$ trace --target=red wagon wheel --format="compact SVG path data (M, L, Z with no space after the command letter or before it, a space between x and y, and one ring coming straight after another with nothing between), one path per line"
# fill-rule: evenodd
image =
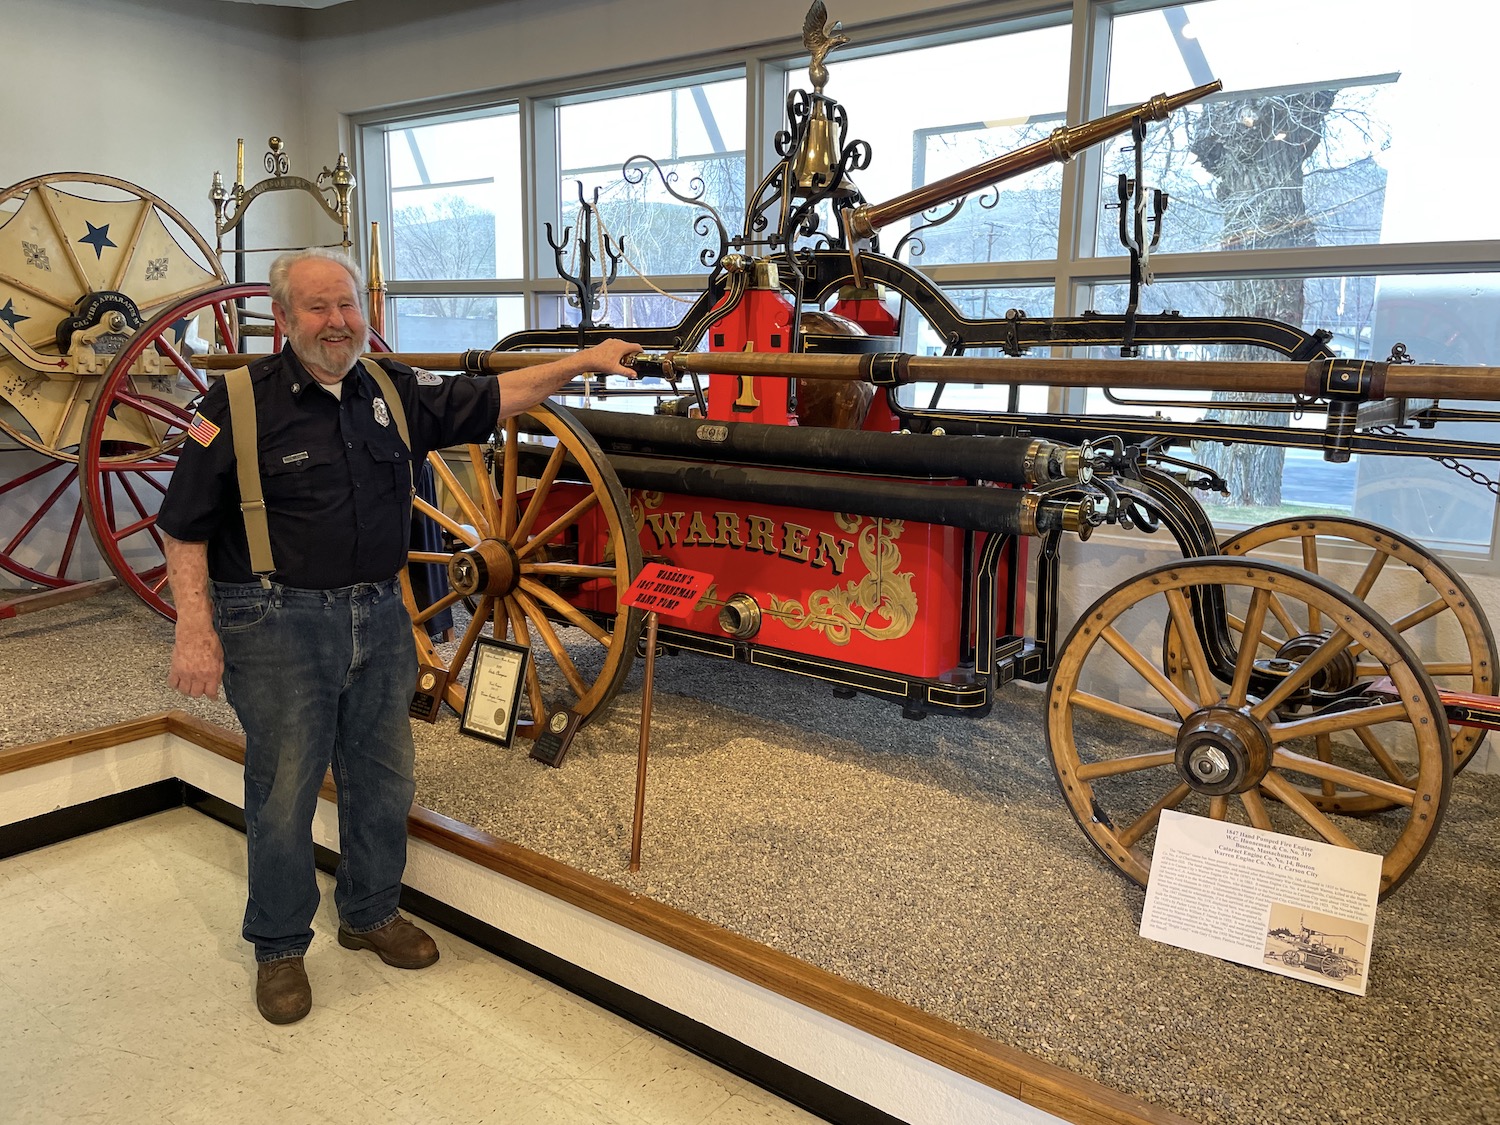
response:
M78 481L79 441L89 402L112 355L144 321L190 294L228 281L211 246L164 200L126 181L98 174L65 172L36 177L0 190L0 441L11 455L0 459L0 498L8 508L31 513L0 542L0 566L37 585L57 588L107 573L82 530L86 512Z
M240 302L265 301L267 290L264 284L244 284L204 291L174 305L143 326L109 366L91 403L83 429L80 465L85 514L98 548L114 573L152 608L171 619L176 615L169 599L161 537L155 526L159 507L199 400L209 390L211 375L175 344L177 324L195 317L216 352L237 349L243 315Z

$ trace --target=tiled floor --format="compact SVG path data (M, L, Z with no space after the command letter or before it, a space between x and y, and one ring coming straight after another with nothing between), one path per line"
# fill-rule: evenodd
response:
M249 1123L256 1125L368 1125L375 1122L672 1125L816 1122L816 1118L577 997L449 934L434 930L443 958L431 969L411 973L386 967L372 954L337 947L328 876L307 966L314 993L313 1013L297 1024L277 1028L264 1022L253 1007L253 961L237 930L243 903L244 843L240 833L182 808L0 862L0 1123L22 1125Z

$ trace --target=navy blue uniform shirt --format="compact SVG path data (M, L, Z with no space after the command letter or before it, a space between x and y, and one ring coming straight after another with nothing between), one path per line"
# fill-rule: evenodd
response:
M392 578L407 563L412 461L446 446L486 440L493 432L501 398L496 377L440 377L382 359L405 409L413 449L407 450L377 384L359 363L344 377L339 400L317 383L286 346L278 354L253 361L250 368L256 406L261 483L268 514L275 582L302 589L329 589ZM219 582L254 582L242 517L227 390L221 379L204 395L194 433L187 437L159 513L158 527L179 541L208 543L208 575Z

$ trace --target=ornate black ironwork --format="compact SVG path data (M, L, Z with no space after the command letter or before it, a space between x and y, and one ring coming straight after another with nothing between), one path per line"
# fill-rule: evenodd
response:
M619 264L624 252L624 237L616 242L604 231L600 244L608 263L607 277L595 280L593 276L594 256L594 226L596 222L599 188L594 189L591 200L585 200L582 181L576 181L580 208L580 233L576 244L579 249L577 273L565 269L564 260L573 230L572 226L565 227L560 237L555 238L551 222L544 224L547 240L555 255L557 273L573 290L566 298L568 304L580 310L579 329L586 330L597 327L592 313L601 305L601 291L616 280Z
M699 254L699 263L709 269L711 281L719 274L729 250L729 237L727 227L719 211L706 201L706 185L702 177L694 176L689 181L689 194L685 194L674 187L679 178L678 172L666 172L656 160L642 153L628 159L622 167L622 177L631 185L643 183L647 171L640 165L648 165L655 170L664 190L675 199L704 212L694 217L692 227L695 233L705 238L717 231L717 248L707 246Z

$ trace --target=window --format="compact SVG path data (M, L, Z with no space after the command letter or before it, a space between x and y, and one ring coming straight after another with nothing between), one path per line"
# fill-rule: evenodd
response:
M584 237L581 202L597 203L601 223L591 233L597 263L619 255L621 271L649 276L706 273L705 248L718 255L718 238L707 239L694 223L706 213L684 199L700 197L718 212L732 235L742 226L745 195L745 80L735 78L562 104L556 111L560 173L555 247L564 244L563 269L575 274L579 239ZM641 156L655 161L661 172L655 171Z
M1068 26L1060 25L840 61L830 58L825 93L845 107L850 120L849 140L866 140L874 151L871 166L854 177L863 195L871 204L885 201L1045 137L1065 119L1070 42ZM925 252L912 258L914 265L1048 259L1056 257L1062 167L1051 164L1004 182L968 202L958 215L923 238ZM882 233L881 244L889 250L905 231L924 222L917 216ZM811 88L806 69L787 74L787 91Z
M955 12L912 9L902 38L883 42L845 11L854 43L828 57L825 93L848 112L847 142L867 142L873 159L851 175L864 199L875 205L1045 139L1083 104L1089 119L1219 78L1224 91L1148 127L1139 155L1128 132L1060 164L1045 159L965 199L894 221L878 234L881 249L919 267L970 319L1126 311L1130 260L1121 243L1121 175L1169 197L1140 297L1139 311L1266 317L1325 332L1338 355L1384 359L1398 341L1420 362L1474 364L1500 359L1500 274L1493 273L1500 218L1488 199L1500 156L1478 139L1492 45L1500 36L1500 7L1466 0L1429 0L1416 21L1394 0L1222 0L1152 6L1148 0L1058 0L1015 17L1016 5L996 0ZM720 250L705 204L721 217L730 238L742 232L747 198L771 166L789 92L811 90L806 59L781 48L733 48L676 73L656 65L609 88L506 90L504 104L456 104L450 113L362 121L367 210L391 232L387 272L396 334L403 346L442 349L489 346L512 330L578 325L581 242L592 248L592 321L622 328L676 325ZM1226 529L1292 512L1337 511L1384 524L1460 555L1490 557L1497 537L1493 463L1368 456L1331 464L1316 447L1325 418L1284 401L1255 405L1305 436L1307 448L1235 447L1258 464L1230 474L1237 493L1211 513ZM939 408L1137 414L1244 421L1246 409L1225 395L949 386ZM901 348L928 355L947 346L918 316L903 315ZM1421 434L1482 442L1500 438L1500 424L1449 421ZM1270 359L1263 349L1220 346L1219 359ZM933 386L902 389L906 406L931 406ZM1221 446L1200 447L1191 453L1225 472ZM1205 359L1204 347L1146 351ZM584 223L582 203L598 204L597 219Z

